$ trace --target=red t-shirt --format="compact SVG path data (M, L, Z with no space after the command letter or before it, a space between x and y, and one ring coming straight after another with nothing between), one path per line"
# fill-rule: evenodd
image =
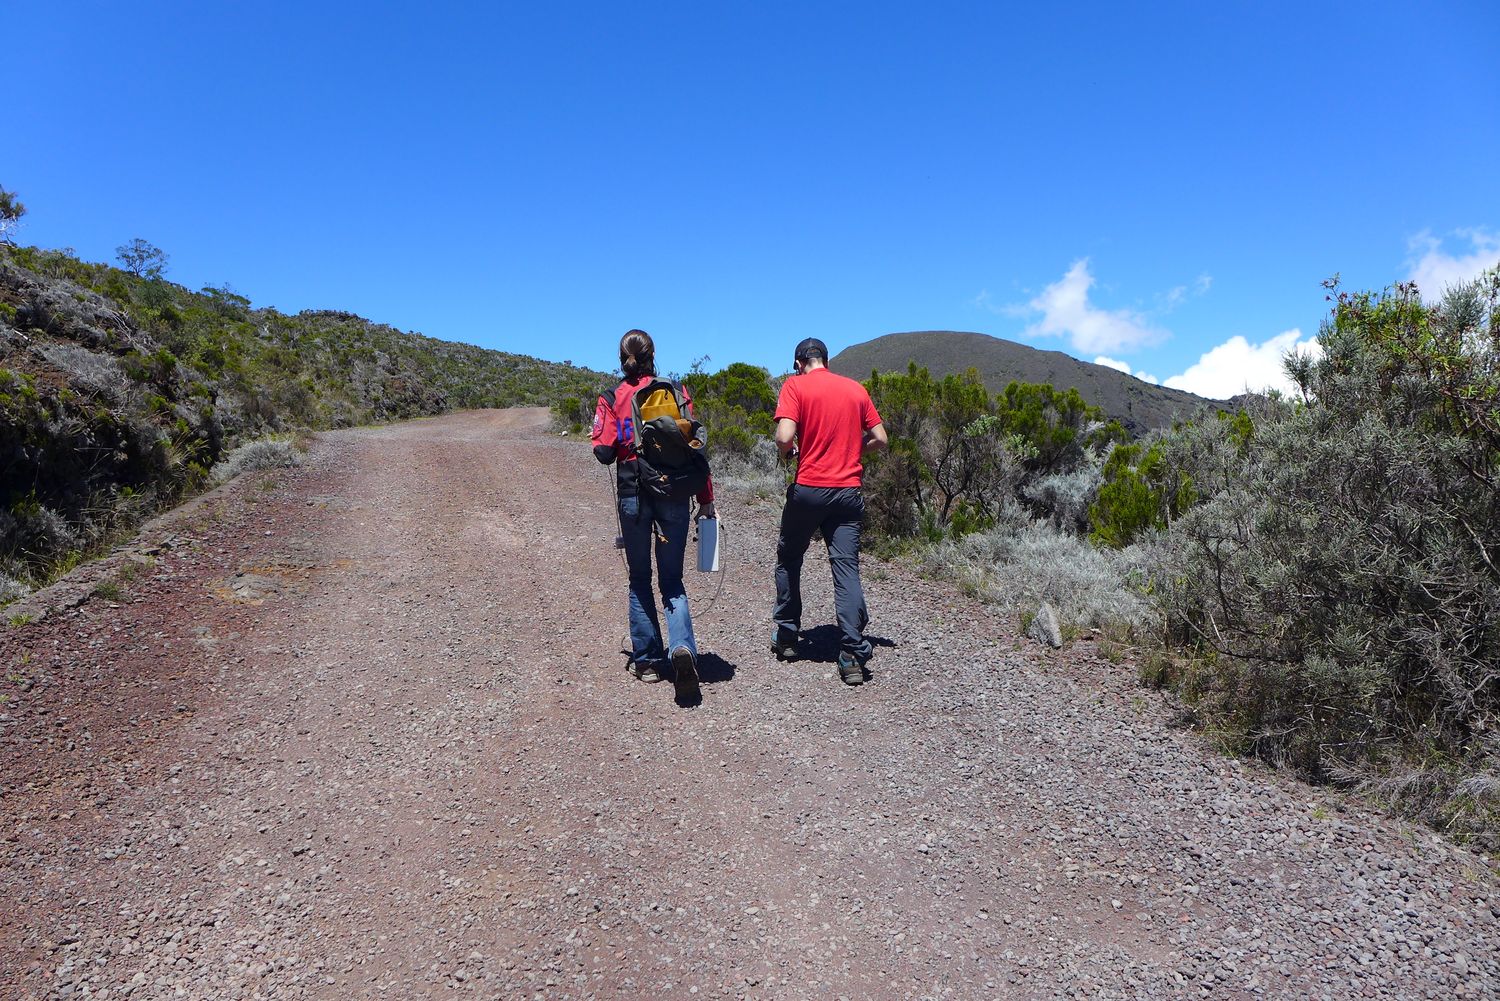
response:
M860 486L863 468L861 458L864 432L882 423L867 391L859 382L819 366L803 374L788 377L783 384L775 413L776 420L789 419L797 423L799 460L796 482L805 486L828 487Z

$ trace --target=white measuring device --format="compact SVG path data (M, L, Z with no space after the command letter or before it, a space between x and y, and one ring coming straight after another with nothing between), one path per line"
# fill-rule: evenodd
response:
M715 518L702 518L697 521L697 567L700 572L711 573L720 571L719 519Z

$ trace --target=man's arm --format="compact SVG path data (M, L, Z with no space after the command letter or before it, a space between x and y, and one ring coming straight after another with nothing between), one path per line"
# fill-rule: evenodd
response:
M864 433L862 445L862 455L868 455L884 449L888 446L888 438L882 423L875 425Z
M797 422L788 418L781 418L776 422L775 433L775 441L781 456L785 458L794 450L797 430Z

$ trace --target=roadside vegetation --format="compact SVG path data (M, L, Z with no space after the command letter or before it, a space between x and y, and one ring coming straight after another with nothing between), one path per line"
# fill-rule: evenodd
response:
M1500 275L1493 273L1425 306L1413 286L1354 294L1329 283L1331 310L1320 332L1321 356L1288 358L1295 394L1242 398L1241 405L1133 439L1075 392L1017 382L991 395L974 372L935 379L914 363L904 372L874 373L866 384L886 424L892 448L871 460L865 476L870 549L920 563L932 574L1023 615L1050 601L1071 634L1095 627L1111 660L1132 651L1144 684L1169 687L1227 750L1293 769L1311 780L1359 787L1401 812L1492 848L1500 844L1500 429ZM765 495L787 482L767 441L779 380L752 366L735 366L687 377L711 438L716 469Z
M346 312L319 310L290 315L259 307L227 285L192 291L167 280L168 255L140 238L118 247L118 266L80 261L71 251L0 245L0 604L42 585L156 512L242 469L295 462L292 440L300 432L390 421L468 408L547 404L603 383L606 376L571 366L402 332ZM0 217L12 223L25 211L12 193L0 191Z

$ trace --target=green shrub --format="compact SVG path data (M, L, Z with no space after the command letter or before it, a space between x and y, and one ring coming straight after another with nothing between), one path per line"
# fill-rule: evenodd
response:
M866 465L866 502L873 530L897 537L918 534L938 538L945 533L956 506L962 504L982 521L987 511L1007 496L1006 474L1010 465L998 424L993 418L992 400L974 370L933 381L927 369L910 364L906 373L874 373L865 385L883 421L890 445L886 452L871 456Z
M1131 543L1151 528L1165 528L1197 500L1191 478L1182 468L1169 462L1161 444L1130 443L1117 445L1110 451L1102 470L1102 483L1089 510L1090 538L1096 543L1120 548Z
M584 399L577 396L568 396L553 404L551 410L555 422L563 428L575 432L591 426L595 411L596 399Z
M1068 531L1081 531L1098 478L1097 467L1099 451L1124 438L1119 424L1103 421L1099 409L1088 406L1074 389L1061 392L1048 385L1012 384L992 398L974 370L936 380L913 363L906 373L875 373L866 385L885 424L891 448L870 458L866 473L866 501L872 531L892 537L961 535L989 527L1004 505L1021 502L1034 514Z
M129 284L123 275L113 271L97 289L102 294L114 301L119 307L126 308L134 304L134 297Z
M1031 384L1012 382L996 398L996 411L1003 433L1017 436L1027 444L1026 469L1033 475L1073 472L1087 460L1089 454L1127 440L1126 432L1118 422L1105 420L1102 410L1086 403L1077 389L1058 390L1049 384Z
M742 462L751 460L759 441L767 440L772 435L777 389L767 369L745 363L734 363L711 375L701 370L706 358L696 361L693 368L682 380L692 398L694 414L707 427L711 452L715 462L725 459Z
M1437 308L1424 306L1410 286L1378 294L1340 293L1320 336L1324 357L1288 360L1301 400L1272 399L1252 421L1227 419L1182 429L1162 440L1164 461L1178 463L1203 498L1167 530L1151 580L1177 639L1216 656L1214 669L1201 678L1200 695L1243 728L1251 749L1273 761L1292 763L1316 777L1424 775L1415 785L1456 794L1459 782L1420 761L1457 762L1453 776L1490 767L1499 751L1489 736L1500 713L1500 568L1500 329L1494 305L1500 278L1491 277L1451 293Z

